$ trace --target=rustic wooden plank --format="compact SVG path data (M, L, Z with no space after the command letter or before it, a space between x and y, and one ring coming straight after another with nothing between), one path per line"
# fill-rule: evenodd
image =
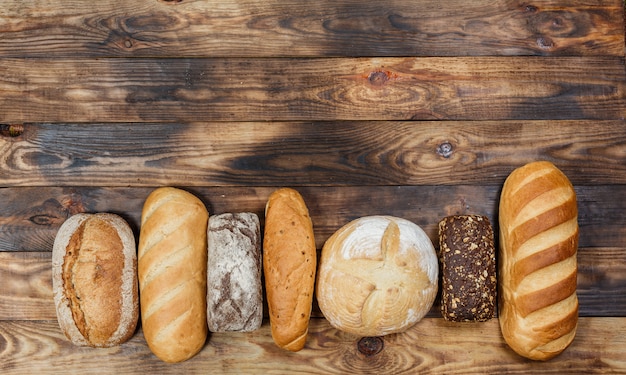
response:
M383 349L377 354L366 356L357 351L358 337L335 330L323 319L312 319L307 344L302 351L295 353L284 351L273 344L268 323L264 322L260 330L249 333L219 333L211 334L205 347L193 359L177 364L166 364L160 361L150 352L140 331L128 342L114 348L100 349L75 347L64 338L55 322L0 322L0 352L3 358L2 369L4 374L90 373L109 374L124 373L130 368L139 373L179 374L234 373L291 373L336 374L354 373L373 374L387 373L400 374L415 374L517 373L521 374L552 373L591 373L624 372L626 368L623 350L626 340L622 333L626 328L626 318L581 318L575 340L562 354L547 362L530 361L519 357L507 347L503 340L496 320L478 324L447 323L442 319L426 318L404 333L383 337Z
M57 320L52 291L51 253L41 252L16 252L12 253L0 252L0 290L0 321L15 320ZM3 352L0 348L0 358Z
M461 120L548 119L622 119L626 117L626 71L623 57L471 57L425 58L336 58L130 59L4 59L0 67L0 124L39 122L156 122L301 120L305 121L454 119Z
M437 222L446 215L470 213L486 215L495 223L500 189L499 185L476 186L459 185L455 186L407 186L387 187L383 186L339 187L297 187L307 201L313 222L317 247L321 248L326 239L335 231L348 222L361 216L387 214L405 218L414 222L424 229L433 242L437 243ZM39 188L10 188L0 189L0 245L0 251L50 251L58 228L69 215L79 212L115 212L125 218L137 235L143 202L153 188L122 188L43 187ZM626 235L626 200L615 198L626 196L626 185L576 187L579 210L580 247L624 247ZM184 187L203 199L211 214L248 211L257 213L263 222L266 199L275 187Z
M381 3L344 0L321 2L288 2L276 0L168 1L142 0L122 3L114 0L100 0L97 4L78 2L68 6L66 1L56 0L43 3L33 0L4 0L0 13L0 57L189 56L422 56L505 55L624 55L624 37L623 4L621 0L593 1L586 0L566 1L559 0L535 2L495 0L477 0L470 4L461 0L446 1L424 0L417 5L411 1L398 1Z
M183 124L157 123L135 124L124 123L62 124L26 124L21 135L0 137L0 181L1 186L45 186L51 184L69 186L148 186L173 184L221 186L238 185L258 186L347 185L410 185L501 184L514 167L536 160L550 160L560 167L576 185L605 184L626 184L626 124L625 120L605 121L578 120L560 121L533 121L365 122L283 122L278 123L222 122Z
M56 320L56 313L52 297L51 272L51 253L47 252L0 252L0 280L4 280L0 287L0 321L7 320ZM591 247L579 249L578 260L578 294L580 305L579 315L587 317L626 317L626 252L624 248L598 248ZM438 297L428 317L440 317ZM315 301L312 316L323 317Z

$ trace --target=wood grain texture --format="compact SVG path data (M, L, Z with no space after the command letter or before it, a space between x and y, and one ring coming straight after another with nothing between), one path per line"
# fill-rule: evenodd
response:
M438 242L437 223L445 216L455 214L478 214L487 216L494 224L501 185L473 186L462 185L448 186L434 186L427 186L305 187L296 188L304 197L312 217L317 249L321 248L326 239L343 225L359 217L378 214L398 216L413 221L424 229L434 243ZM58 228L69 215L79 212L110 212L118 214L126 220L138 236L141 210L144 201L153 188L149 187L139 188L33 187L0 189L0 201L7 202L0 206L0 251L50 251ZM626 200L614 198L626 194L625 185L576 187L579 210L579 223L581 230L579 243L581 247L623 247L626 236ZM186 189L202 199L211 215L229 212L252 212L258 215L263 226L265 204L274 187L187 187Z
M209 0L65 1L6 0L0 8L0 372L4 374L63 373L331 373L448 373L625 373L626 299L626 49L624 0L484 0L354 1ZM279 186L296 187L311 210L318 250L332 233L352 219L371 214L398 215L419 224L436 244L438 221L447 214L485 214L495 223L501 185L512 169L541 158L555 163L573 181L579 202L580 239L578 281L582 317L573 346L548 363L531 362L515 355L503 342L496 319L480 326L445 323L434 306L426 319L405 334L386 337L382 352L368 357L356 351L357 338L332 329L314 304L310 341L301 353L285 353L273 344L267 321L258 332L214 334L197 358L169 367L151 354L140 331L122 347L98 350L73 347L63 336L57 324L51 293L50 250L60 224L77 212L114 212L128 221L137 236L142 205L150 192L159 185L184 187L201 198L212 213L255 212L261 219L268 195Z
M575 185L606 184L626 184L626 124L625 120L589 121L580 120L546 121L501 121L397 122L393 121L319 122L220 122L184 124L158 123L28 124L24 126L22 135L0 137L0 181L1 186L150 186L171 184L225 186L234 185L291 186L314 185L410 185L501 184L514 167L536 160L548 160L559 166Z
M26 57L189 56L412 56L513 55L623 55L623 5L620 0L592 1L588 0L526 2L522 1L484 0L473 1L470 6L463 0L446 1L424 0L417 5L411 1L396 1L381 3L348 0L307 2L288 2L276 0L168 1L143 0L124 3L112 0L100 1L96 4L56 0L46 2L45 6L36 1L12 0L4 2L0 14L0 57Z
M0 321L15 320L57 320L52 290L52 269L51 252L18 252L12 253L0 252L0 290ZM0 349L0 358L3 357ZM0 340L1 349L2 345Z
M0 252L0 277L7 281L0 286L0 321L21 320L57 320L52 296L50 252L21 252ZM626 254L623 247L617 248L590 248L579 248L578 261L578 295L580 306L579 315L585 317L626 317ZM429 317L441 317L439 310L440 297L438 296L433 307L428 314ZM313 311L313 316L321 317L322 315L315 301ZM264 311L264 317L269 315Z
M159 361L150 353L140 330L130 341L115 348L99 349L74 347L64 338L55 322L0 322L0 355L3 359L3 374L12 374L85 373L114 374L125 373L130 367L139 373L177 374L236 373L284 373L337 374L352 373L375 374L385 373L404 374L422 373L427 374L505 373L520 372L562 374L565 368L570 373L598 373L626 371L623 348L626 344L623 332L626 327L626 318L581 318L577 335L572 345L563 354L548 362L533 362L519 357L508 348L501 337L499 327L496 320L478 324L449 323L439 318L425 318L406 332L385 337L382 352L367 357L357 350L358 337L335 330L323 319L312 319L307 344L299 353L286 353L272 343L267 321L258 331L250 333L216 333L211 335L202 351L189 361L171 365Z
M410 58L328 58L137 59L4 59L0 69L0 96L3 110L0 114L0 124L39 122L181 122L208 121L258 121L425 120L588 119L624 119L626 108L624 57L488 57Z

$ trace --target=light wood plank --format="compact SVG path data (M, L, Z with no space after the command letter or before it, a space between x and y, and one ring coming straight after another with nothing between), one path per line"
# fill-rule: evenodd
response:
M56 320L56 313L52 297L51 272L51 257L49 252L0 252L0 280L5 280L0 287L0 321L21 320ZM579 316L605 317L626 316L626 252L623 248L580 248L578 255L578 294L580 305ZM439 308L439 298L427 316L432 317L440 317ZM322 317L321 313L315 301L312 316Z
M257 121L425 120L434 119L441 120L572 119L621 120L626 117L626 100L624 59L619 57L506 57L467 57L425 58L317 58L295 59L278 58L208 59L4 59L0 67L0 94L3 109L0 113L0 124L39 122L182 122L205 121Z
M607 121L583 120L557 121L539 121L349 122L280 122L268 123L246 122L111 124L104 123L80 124L26 124L21 135L0 137L0 182L1 186L46 186L51 184L69 186L148 186L174 184L222 186L341 185L410 185L501 184L514 167L536 160L550 160L562 169L576 185L605 184L626 184L626 122L622 120Z
M168 1L141 0L129 2L102 0L96 3L60 1L5 0L0 11L0 57L165 56L231 56L452 56L475 55L624 55L623 6L621 0L599 1L578 0L565 2L556 0L531 3L521 1L487 0L474 0L470 6L463 0L445 1L395 1L382 3L347 0L307 2L270 0Z
M130 369L138 373L181 374L232 373L304 373L327 374L362 373L373 374L387 373L402 374L426 373L431 374L504 373L513 372L523 374L562 373L565 368L570 373L601 373L626 371L626 362L623 351L626 341L622 333L626 328L626 318L581 318L573 344L559 356L547 362L535 362L521 358L508 348L502 338L497 320L476 324L453 324L437 318L426 318L404 333L384 337L383 350L374 356L364 356L357 349L358 337L334 330L324 319L312 319L307 344L301 352L293 353L277 348L272 341L268 323L264 322L260 330L250 333L232 333L212 334L203 350L190 360L177 364L166 364L160 361L149 351L142 334L138 332L130 341L116 348L100 349L74 347L64 338L55 322L0 322L0 341L6 344L0 348L3 360L1 365L4 374L84 373L114 374L125 373Z

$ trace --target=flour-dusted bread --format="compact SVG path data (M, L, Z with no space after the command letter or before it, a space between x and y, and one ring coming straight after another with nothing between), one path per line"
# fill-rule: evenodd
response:
M550 162L533 162L513 171L504 183L499 210L500 234L499 281L500 288L499 319L502 333L509 346L520 355L535 360L547 360L557 355L567 348L574 339L578 318L578 301L576 293L577 275L577 250L579 231L577 221L577 207L575 191L567 177Z
M332 235L323 246L318 275L317 298L320 309L332 326L343 331L362 336L380 336L404 331L422 319L433 305L438 289L438 259L433 245L429 238L419 226L405 219L388 216L369 216L357 219L347 224Z
M81 213L72 216L63 223L58 232L54 242L52 256L52 280L54 300L59 324L62 330L72 343L80 346L109 347L118 345L126 341L134 334L139 315L137 276L137 263L135 241L132 231L125 220L116 215L108 213Z
M213 332L240 331L247 332L260 328L263 316L262 264L260 222L257 214L244 212L245 213L226 213L209 217L208 229L207 297L207 317L209 330Z
M486 321L494 317L496 305L496 288L497 284L496 273L496 260L493 228L488 218L480 215L455 215L446 217L439 222L439 233L441 268L441 313L445 320L457 322L479 322Z
M205 343L208 331L206 315L207 249L207 233L208 213L203 203L191 193L173 187L163 187L155 190L147 197L142 212L140 236L138 250L138 270L142 327L145 338L150 349L157 357L166 362L179 362L189 359L200 351Z
M263 259L266 290L272 336L277 346L290 351L299 351L304 347L307 336L313 297L317 258L312 223L307 207L301 195L295 190L288 188L282 188L273 192L267 200L263 249Z

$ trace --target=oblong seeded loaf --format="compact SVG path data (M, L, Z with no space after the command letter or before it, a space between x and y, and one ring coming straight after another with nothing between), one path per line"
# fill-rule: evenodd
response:
M266 205L265 227L263 245L263 259L266 290L272 336L277 346L290 351L299 351L305 346L312 306L317 261L312 222L306 205L301 195L293 189L281 188L271 194Z

